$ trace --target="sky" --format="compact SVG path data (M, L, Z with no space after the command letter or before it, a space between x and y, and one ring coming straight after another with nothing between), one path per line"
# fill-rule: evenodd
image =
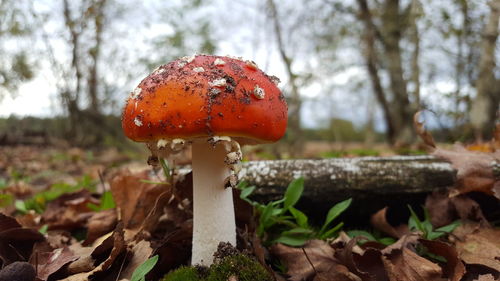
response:
M360 60L360 53L351 46L340 51L338 60L339 68L331 72L322 73L323 78L300 89L303 100L302 120L304 127L318 127L326 125L331 117L347 119L359 125L367 120L368 108L376 103L371 90L366 71ZM214 0L212 4L191 19L196 21L200 17L216 15L214 22L219 28L214 29L218 49L216 54L241 56L254 61L267 73L281 78L283 87L287 82L287 76L273 37L269 31L270 26L257 1L234 0ZM125 58L135 56L151 48L147 42L159 35L171 33L173 28L162 21L163 14L149 12L160 10L160 6L165 4L160 1L148 0L124 12L125 20L115 20L111 29L124 43L120 54L106 54L117 66ZM56 94L53 74L50 63L46 61L40 61L38 75L32 80L21 85L18 92L14 97L7 95L0 102L0 117L12 115L49 117L63 113ZM421 95L427 103L447 106L441 95L435 94L455 91L454 82L447 78L434 80L431 85L423 82ZM122 107L129 93L153 68L139 71L132 77L128 78L106 75L105 79L114 81L118 85L116 113ZM307 43L288 46L288 51L293 55L295 71L318 67L318 62L307 55ZM52 17L42 25L48 34L59 32L62 28L62 18ZM63 42L55 40L51 41L59 60L69 62L69 54ZM49 11L59 2L48 0L35 1L35 9ZM296 40L307 33L307 29L302 28L285 36L285 40ZM377 129L384 130L381 113L378 106L375 111ZM125 6L136 2L132 0L115 0ZM435 60L437 54L421 58L424 64L428 60ZM438 64L438 71L446 71L446 63ZM433 35L424 34L423 44L433 43L425 38ZM352 86L360 82L365 82L363 87L357 88ZM16 44L26 44L26 42L11 42L13 48L17 48ZM44 47L37 44L34 49L40 51ZM176 0L168 3L179 4L182 0ZM130 65L131 61L123 61L124 65ZM285 16L284 23L290 19ZM292 19L294 15L286 14Z

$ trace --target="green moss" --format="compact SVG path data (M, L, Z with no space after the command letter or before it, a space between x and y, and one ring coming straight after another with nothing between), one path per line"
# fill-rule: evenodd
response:
M227 280L231 276L236 276L238 281L269 281L273 280L273 279L263 266L255 260L243 254L232 256L227 257L220 262L215 264L211 266L208 276L206 280L209 281L223 281Z
M190 267L184 266L168 273L162 280L163 281L202 281L198 275L198 270L194 267Z
M238 281L270 281L274 279L271 276L262 265L255 260L248 256L243 254L237 254L239 255L229 256L223 259L223 260L212 265L208 271L206 278L200 276L198 269L194 267L181 267L178 269L167 274L162 281L227 281L231 276L235 276Z

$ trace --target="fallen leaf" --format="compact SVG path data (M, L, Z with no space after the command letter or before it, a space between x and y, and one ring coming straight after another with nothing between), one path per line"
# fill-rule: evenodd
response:
M456 246L459 257L467 264L479 264L493 269L500 272L500 229L484 228L480 228L476 231L466 235L463 241L457 241Z
M487 227L489 224L484 216L480 206L477 202L473 200L466 195L462 195L450 197L447 192L434 192L426 198L425 207L429 214L432 225L436 228L447 225L458 219L480 222Z
M153 277L159 278L169 271L187 263L191 255L192 237L192 221L188 220L174 231L169 233L160 240L153 240L152 248L155 249L152 255L159 254L159 259L157 263L157 267L163 270L162 274Z
M333 264L327 271L316 274L313 280L314 281L360 281L364 280L362 279L354 274L355 273L350 272L348 268L342 265L338 264Z
M99 262L99 265L98 265L90 271L86 272L83 272L71 275L61 280L70 281L78 281L91 280L93 276L103 272L107 270L114 264L117 259L126 249L126 245L124 239L123 223L118 223L118 224L112 235L106 239L92 251L91 255L87 256L82 256L83 260L94 261ZM74 262L74 263L78 263L78 260Z
M496 126L493 139L486 152L482 152L485 150L483 146L477 151L471 151L458 144L451 150L447 149L437 148L433 139L429 132L424 129L424 124L418 121L420 112L414 115L414 123L418 134L424 142L429 146L430 150L434 156L441 158L450 162L453 168L457 170L457 180L452 194L457 195L467 193L473 191L479 191L490 195L494 195L500 199L493 191L493 187L500 180L497 174L496 178L493 169L494 165L499 165L500 161L500 150L496 150L499 140L500 131L499 126Z
M320 240L310 240L301 248L293 248L279 243L271 246L270 252L286 264L288 270L287 273L290 277L289 280L293 281L306 280L317 273L329 271L331 267L339 263L334 257L334 250L327 242Z
M464 265L458 257L458 254L455 248L448 244L440 241L435 241L420 239L419 242L423 244L430 252L436 255L444 257L446 261L444 268L445 277L452 281L460 281L464 275L466 270Z
M420 234L416 233L411 233L403 236L397 241L394 243L381 250L382 254L387 255L392 253L392 251L397 250L401 250L406 248L411 247L413 248L418 242L420 238Z
M115 228L117 221L117 215L115 209L110 209L95 213L88 219L87 228L87 236L86 240L82 243L84 246L89 245L95 241L99 237L111 231Z
M343 265L348 269L350 273L351 273L357 277L367 281L375 281L379 280L373 275L366 271L358 265L356 258L362 256L364 251L357 245L358 240L359 241L363 239L360 237L356 237L351 239L344 233L346 232L341 232L339 236L342 240L336 239L332 246L335 250L335 258ZM339 244L343 244L343 247L339 247Z
M37 268L37 278L41 280L47 280L51 274L55 273L65 265L79 258L80 257L75 255L67 246L63 248L55 249L54 251L46 253L40 253L35 261L39 262L36 264Z
M414 115L413 119L414 125L416 132L420 137L424 143L430 147L435 148L436 146L435 142L432 135L426 130L424 126L424 122L419 122L421 111L419 111Z
M95 204L99 202L91 196L90 190L82 189L82 190L61 195L56 199L49 202L45 211L42 216L43 222L49 225L49 229L61 229L70 231L77 228L82 228L86 225L87 221L94 213L87 205L91 203Z
M45 238L38 230L29 228L24 228L13 218L0 213L0 259L3 263L4 266L17 261L27 261L31 255L33 246L36 242L41 242L45 240Z
M394 250L389 254L382 256L382 260L390 281L444 281L445 279L441 278L442 273L439 265L419 256L416 253L406 248Z
M160 194L166 191L167 185L160 185L143 182L142 179L148 179L147 170L139 174L133 174L129 172L124 172L114 177L111 182L110 188L117 207L117 209L120 215L119 218L123 222L126 229L138 229L143 223L145 219L154 206L156 201Z
M372 216L370 220L371 224L377 229L395 238L399 238L408 233L409 233L408 227L405 225L401 225L397 227L393 227L393 226L389 224L386 218L387 207L385 207L373 215Z
M500 151L492 153L469 151L459 145L455 145L453 150L440 149L436 149L432 154L437 157L442 158L450 162L453 168L457 170L457 180L454 189L453 195L457 195L467 193L473 191L477 191L493 195L492 189L495 183L498 182L493 173L493 168L492 164L496 162L500 162Z
M120 272L119 278L131 279L133 273L136 268L147 260L148 260L154 250L151 247L150 242L143 240L133 244L131 248L130 253L132 255L131 259L121 273Z
M377 281L385 281L389 280L386 272L383 265L382 258L382 254L379 249L371 248L365 248L363 255L354 255L355 262L358 268L362 271L368 273L368 278L364 279L364 281L374 280Z

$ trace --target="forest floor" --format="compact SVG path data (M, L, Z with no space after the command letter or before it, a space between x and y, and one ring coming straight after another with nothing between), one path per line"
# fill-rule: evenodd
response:
M0 280L160 280L166 273L189 263L192 237L191 182L176 177L168 182L163 169L146 166L145 156L120 153L114 149L88 151L78 148L63 148L32 146L0 146L0 266ZM345 228L343 223L329 224L350 205L347 201L341 202L328 213L324 226L312 226L307 223L307 215L293 208L301 193L301 183L292 183L284 196L294 197L293 202L278 210L283 216L277 215L266 221L259 217L267 206L251 200L249 186L237 192L243 199L236 201L236 215L238 222L238 250L250 255L267 270L271 280L462 280L500 280L500 220L488 221L481 210L481 205L466 195L470 191L477 191L499 198L500 184L485 163L497 159L498 151L471 152L463 149L449 150L436 149L433 154L449 159L458 171L457 186L451 187L450 192L429 194L425 206L425 217L419 216L412 210L407 224L393 226L386 219L386 208L371 216L371 224L361 230ZM366 149L351 147L339 156L387 155L384 149ZM219 280L247 280L235 273ZM329 152L338 150L335 146L318 152L330 157ZM287 225L271 222L273 218L288 220ZM259 157L256 151L251 159ZM343 218L347 226L349 218ZM278 202L272 206L281 206Z

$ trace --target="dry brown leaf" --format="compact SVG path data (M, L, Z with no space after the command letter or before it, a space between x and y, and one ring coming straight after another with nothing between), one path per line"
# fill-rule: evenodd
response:
M381 253L385 255L391 254L393 250L401 250L405 248L412 247L417 244L419 239L420 239L420 234L416 233L411 233L403 236L397 241L381 250Z
M389 281L443 281L446 279L440 278L442 274L440 266L426 259L419 256L411 250L405 248L401 250L393 250L390 254L382 256L383 263L389 277Z
M357 261L363 256L364 252L357 244L358 241L363 240L362 236L351 239L344 233L346 232L341 232L338 238L334 242L332 246L335 251L335 257L342 265L346 266L349 271L354 275L359 278L366 281L375 281L379 280L376 275L371 273L360 266ZM364 258L366 262L368 256ZM380 259L380 253L377 258Z
M143 240L133 244L129 253L132 255L131 260L130 260L127 265L120 274L119 277L120 278L130 279L133 273L136 268L147 260L148 260L154 250L151 247L150 242Z
M455 191L453 195L457 195L473 191L478 191L493 195L492 189L495 183L499 180L494 177L492 164L496 162L500 162L500 151L493 153L489 153L469 151L459 145L455 145L454 150L436 149L432 154L437 157L442 158L450 162L453 168L457 170L457 181L455 185Z
M414 126L416 130L417 133L425 144L433 148L437 148L434 140L431 134L426 130L424 126L424 122L419 122L421 111L417 111L419 112L415 113L413 121L414 121Z
M444 270L445 276L448 280L453 281L460 281L464 275L466 270L464 265L458 257L458 254L455 248L450 245L443 242L420 239L419 241L432 253L436 255L444 257L447 261L444 266Z
M94 213L89 219L87 225L87 236L86 240L81 244L85 245L89 245L95 241L99 237L111 231L115 228L117 221L117 215L115 209L105 210L100 212Z
M36 261L38 262L37 267L37 277L41 280L47 280L51 274L55 273L65 265L79 258L80 257L76 255L67 247L63 247L65 248L60 248L48 253L40 253Z
M94 213L88 206L89 203L98 204L98 201L92 197L91 192L83 188L82 190L61 195L56 199L48 203L45 211L42 216L44 223L48 224L50 229L61 229L70 231L76 228L80 228L85 226L88 220Z
M289 280L294 281L306 280L311 277L320 272L328 272L332 266L339 263L334 257L335 251L327 242L320 240L310 240L301 248L295 248L283 245L284 244L276 244L272 246L270 250L272 254L276 256L287 265L287 274L291 276Z
M480 228L476 231L466 235L463 241L457 241L456 246L459 257L467 264L479 264L493 269L500 272L500 229L484 228Z
M92 251L91 255L82 257L87 263L93 260L102 260L103 255L105 255L104 261L90 271L74 274L62 280L69 281L76 281L91 280L93 275L103 272L107 270L114 264L117 259L119 255L126 251L126 247L124 239L123 224L119 223L111 236L106 239ZM109 252L110 246L111 248L111 252ZM70 267L72 266L70 263Z
M448 196L448 192L434 192L426 198L425 209L428 210L432 225L436 228L447 225L458 219L465 220L480 222L485 226L490 225L484 216L480 206L478 203L465 195L461 195L453 197Z
M313 280L314 281L361 281L364 280L357 276L353 273L348 270L348 268L342 265L338 264L333 264L329 269L328 271L324 272L320 272L316 274Z
M363 280L368 281L372 280L377 281L385 281L389 280L386 272L383 265L382 258L382 254L380 250L372 248L365 248L363 255L359 256L356 255L354 256L357 267L364 272L368 273L369 277Z
M131 174L130 172L126 172L119 174L112 179L110 188L117 207L117 209L120 215L119 219L123 221L125 228L130 229L138 229L143 223L145 219L154 206L156 201L160 194L166 191L167 185L157 185L143 182L140 180L148 178L146 170L145 172L138 174Z
M24 261L28 260L32 253L33 245L37 242L45 241L45 238L38 230L29 228L24 228L13 218L0 213L0 259L3 265L6 265L16 261Z
M159 254L159 258L157 266L167 272L178 267L183 264L187 264L188 260L191 255L192 237L192 221L190 220L184 223L176 230L170 233L159 241L157 239L152 246L155 250L153 255ZM161 276L157 276L159 279Z
M450 162L453 168L457 170L457 180L454 191L454 195L464 194L473 191L483 192L494 196L493 187L500 179L495 177L493 170L493 164L499 165L500 161L500 150L494 150L499 140L500 130L498 124L494 134L494 138L486 152L480 151L472 151L468 150L461 145L456 145L452 150L437 148L431 134L424 129L424 124L418 121L420 112L414 115L414 123L418 134L424 142L431 148L432 154L437 157L442 158ZM480 150L486 150L482 146ZM499 200L500 197L496 196Z
M403 236L404 235L409 233L408 227L406 225L402 225L395 227L389 224L386 218L387 207L384 208L380 210L371 217L370 221L373 227L395 238L399 238Z

